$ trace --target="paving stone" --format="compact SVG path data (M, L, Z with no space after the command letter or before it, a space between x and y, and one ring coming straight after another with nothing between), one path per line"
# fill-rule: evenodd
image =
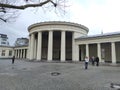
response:
M11 64L11 60L0 60L0 90L118 90L115 88L111 88L111 83L120 83L120 67L116 66L118 67L107 65L101 65L98 67L90 65L89 66L87 70L84 69L84 63L57 63L39 62L30 62L22 60L17 60L16 59L15 64ZM56 72L60 74L58 75L51 75L52 72Z

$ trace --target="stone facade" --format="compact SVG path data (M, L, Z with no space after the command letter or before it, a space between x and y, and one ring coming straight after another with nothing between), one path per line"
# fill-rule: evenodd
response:
M80 61L84 60L85 56L88 56L89 58L93 56L95 57L99 56L100 62L120 63L120 33L113 33L105 34L90 36L87 35L89 30L88 28L82 25L74 23L68 22L50 21L52 22L43 22L34 24L28 27L29 35L29 44L28 46L14 47L13 49L15 57L19 59L26 58L30 60L43 61L41 60L50 61L58 61L62 62L69 61Z
M72 61L76 61L76 52L75 54L76 49L75 38L77 38L79 36L87 36L88 30L88 28L82 25L68 22L60 22L54 21L56 22L44 22L31 25L28 29L29 33L30 33L29 44L29 57L27 57L31 60L35 59L38 60L59 61L65 61L69 60Z
M13 51L14 53L13 47L7 46L0 46L0 58L12 58L12 56L14 55Z
M88 57L97 56L99 57L101 62L110 62L114 63L118 62L119 64L120 60L120 46L119 48L120 44L120 33L111 33L109 34L103 34L94 36L80 37L76 39L75 38L76 43L79 48L79 51L76 52L80 52L78 56L77 54L77 58L80 58L78 59L83 60L86 54Z

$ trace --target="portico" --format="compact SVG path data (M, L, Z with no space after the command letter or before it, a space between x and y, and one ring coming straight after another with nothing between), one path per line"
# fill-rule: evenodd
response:
M69 61L76 61L76 54L74 52L76 48L75 47L75 35L83 36L87 35L89 29L84 26L77 24L66 22L42 22L44 23L35 24L30 26L29 28L30 36L29 34L30 39L29 46L29 59L32 60L34 59L40 61L40 60L55 61L62 61L60 62Z
M35 42L34 43L30 43L30 59L37 59L39 62L39 60L58 61L64 61L68 60L71 61L72 59L73 54L72 52L73 48L72 50L73 47L72 42L72 36L74 32L62 31L63 32L57 31L46 31L44 32L40 32L33 34L30 35L31 41L31 42ZM37 36L37 38L34 37Z
M27 46L24 46L20 47L15 47L14 50L14 54L15 58L20 59L26 59L27 57L28 50Z
M100 58L100 62L106 62L115 63L120 62L120 57L119 53L120 49L120 35L119 33L111 34L103 34L92 36L88 36L88 28L82 25L74 23L66 22L54 21L50 21L52 22L44 22L31 25L28 29L29 33L29 50L28 59L33 60L42 61L40 60L51 61L62 61L60 62L69 61L77 61L84 60L85 56L88 56L89 58L93 56L96 57L98 56Z
M110 34L112 35L108 34L110 35L103 35L93 36L89 36L84 38L80 37L82 38L78 38L77 37L76 42L79 47L79 50L80 52L78 56L79 58L80 56L79 60L84 60L85 55L86 56L90 57L94 56L96 57L98 56L100 60L100 62L105 62L116 63L120 62L120 58L119 53L120 49L119 45L120 47L120 40L119 42L120 38L120 35L118 34Z
M15 58L22 59L34 60L39 61L49 61L47 62L56 61L64 62L67 61L80 61L84 60L85 56L88 56L89 58L93 56L96 57L98 56L100 60L100 62L106 62L116 64L116 63L120 63L120 32L114 33L103 34L95 35L90 35L92 36L87 35L89 30L88 28L80 24L68 22L58 21L51 21L49 22L44 22L38 23L31 25L28 27L29 35L29 46L23 46L25 45L20 46L10 47L6 47L0 46L1 50L0 51L0 58L9 58L15 55Z

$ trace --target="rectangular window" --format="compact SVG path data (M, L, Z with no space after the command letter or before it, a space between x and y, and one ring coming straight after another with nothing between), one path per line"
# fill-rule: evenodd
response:
M9 56L12 56L12 50L9 51Z
M2 38L3 41L7 41L7 39L6 38Z
M2 50L2 52L1 56L5 56L5 50Z
M6 42L1 42L1 44L6 44Z

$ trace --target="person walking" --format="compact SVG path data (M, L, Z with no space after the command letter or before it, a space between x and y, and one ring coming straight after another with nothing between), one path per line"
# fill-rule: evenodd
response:
M91 60L93 67L95 62L95 57L93 55Z
M88 68L89 59L86 55L85 60L85 69L89 69Z
M99 66L99 57L96 57L96 61L95 59L96 63L96 66Z
M12 64L14 64L15 58L15 56L13 56L12 59Z

